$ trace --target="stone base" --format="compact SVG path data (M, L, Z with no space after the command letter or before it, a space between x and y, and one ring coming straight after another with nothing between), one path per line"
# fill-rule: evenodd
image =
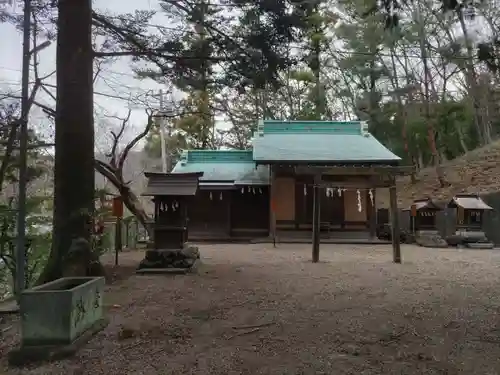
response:
M12 299L5 300L1 302L0 303L0 316L5 315L18 314L19 312L19 305L16 299L12 298Z
M145 268L141 269L137 269L136 273L142 275L154 275L161 274L178 275L182 275L186 274L191 271L190 270L189 268Z
M449 245L454 246L458 246L460 245L464 247L469 247L469 244L484 244L484 246L488 246L491 242L487 238L483 231L456 231L455 233L446 238Z
M447 248L448 244L441 236L438 231L418 231L415 237L415 241L418 245L423 247L438 248Z
M110 322L105 318L99 320L95 323L86 331L74 341L70 344L66 345L52 345L22 346L19 348L11 350L8 355L8 361L10 366L20 367L37 362L55 361L67 358L72 356L96 334L105 328Z
M145 258L141 262L137 270L150 269L166 269L170 268L177 269L190 269L200 257L200 253L198 247L186 244L182 249L151 249L146 251Z
M466 246L471 249L492 249L494 248L494 244L492 243L468 243Z

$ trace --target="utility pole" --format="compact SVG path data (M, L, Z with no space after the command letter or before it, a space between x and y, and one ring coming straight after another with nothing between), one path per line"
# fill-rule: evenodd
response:
M17 232L16 263L16 276L15 289L17 297L20 298L20 294L25 288L26 243L26 228L27 168L28 125L29 109L29 81L30 59L31 55L30 48L31 24L31 0L24 0L23 40L22 79L21 106L21 115L19 139L20 139L19 150L19 170Z
M163 92L164 91L160 90L160 110L161 114L159 122L160 137L161 147L162 169L163 174L164 173L168 173L169 171L169 167L167 161L168 155L167 157L166 143L165 130L165 126L164 107L164 99Z

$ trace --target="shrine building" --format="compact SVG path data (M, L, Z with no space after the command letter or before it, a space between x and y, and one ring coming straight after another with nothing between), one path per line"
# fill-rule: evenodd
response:
M401 159L389 150L370 134L366 123L359 121L340 122L334 121L292 121L266 120L260 122L253 138L253 148L249 150L185 150L171 173L203 172L198 191L188 204L189 240L211 239L216 240L230 239L299 238L310 239L313 226L313 215L315 203L319 213L319 230L322 238L334 238L339 236L375 238L376 225L375 197L378 189L392 187L391 200L395 207L395 174L406 174L399 165ZM315 191L317 195L317 202L313 202Z

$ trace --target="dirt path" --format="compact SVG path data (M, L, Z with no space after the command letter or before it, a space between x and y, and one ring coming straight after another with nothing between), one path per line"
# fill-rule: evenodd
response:
M497 322L500 309L500 251L440 250L403 246L404 265L393 265L388 247L376 247L323 245L321 251L322 264L311 264L309 245L280 245L278 249L261 245L215 245L201 247L205 264L198 275L182 276L134 276L111 287L107 296L111 323L71 360L31 369L0 371L6 374L107 374L145 374L149 375L190 374L288 374L500 374L500 328ZM142 253L129 253L122 257L122 262L133 264L142 259Z

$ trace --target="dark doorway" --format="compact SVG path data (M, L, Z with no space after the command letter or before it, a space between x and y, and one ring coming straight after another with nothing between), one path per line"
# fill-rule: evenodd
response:
M231 214L231 234L235 236L245 236L254 237L267 236L269 231L270 219L270 191L269 186L239 186L237 189L232 191Z
M189 234L191 238L202 237L224 237L229 236L229 204L231 197L231 190L219 191L199 190L196 195L191 201L188 208L189 228Z

